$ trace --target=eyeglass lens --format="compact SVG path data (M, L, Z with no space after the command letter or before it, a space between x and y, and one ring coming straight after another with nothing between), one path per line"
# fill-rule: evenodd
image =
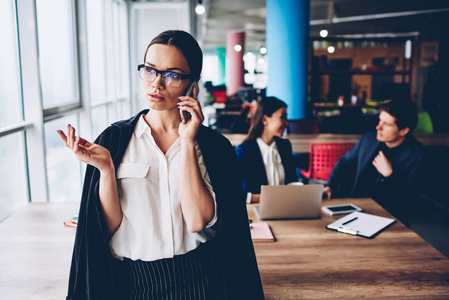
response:
M140 69L140 73L139 71L140 78L147 81L152 82L156 79L158 73L161 74L163 82L164 81L165 86L177 87L180 85L182 80L179 74L172 72L168 71L164 72L160 72L150 67L145 66L141 68Z

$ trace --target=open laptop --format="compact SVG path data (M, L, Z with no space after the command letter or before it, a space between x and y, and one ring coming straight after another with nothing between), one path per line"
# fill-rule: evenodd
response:
M271 186L265 185L261 186L260 204L254 208L260 219L298 219L319 218L321 213L321 204L323 188L323 184L309 184L307 185L287 185Z

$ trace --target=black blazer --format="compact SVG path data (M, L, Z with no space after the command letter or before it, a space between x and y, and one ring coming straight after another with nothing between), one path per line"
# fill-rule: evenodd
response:
M268 185L268 180L261 152L256 140L252 140L243 143L235 148L243 177L243 188L246 193L249 192L260 195L261 185ZM274 140L278 149L284 169L285 175L285 184L292 182L298 181L298 179L293 159L291 142L287 139L275 137Z
M212 258L212 270L214 277L212 284L216 286L219 292L219 299L264 299L263 292L256 259L249 229L247 212L244 200L245 195L241 187L241 178L238 174L238 162L234 151L229 141L220 134L206 127L200 126L196 139L202 152L216 197L218 220L211 228L215 233L215 237L203 245ZM79 214L79 220L76 234L71 267L67 300L78 299L127 299L121 288L126 280L127 273L120 269L123 264L116 264L111 254L106 226L99 198L99 170L88 164L86 172ZM114 123L101 134L95 142L109 149L116 171L121 161L137 122L141 114L146 114L149 110L145 110L130 119Z

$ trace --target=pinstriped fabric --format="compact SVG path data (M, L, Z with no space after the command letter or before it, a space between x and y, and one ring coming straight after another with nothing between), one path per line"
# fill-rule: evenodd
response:
M190 300L212 299L216 297L214 290L211 286L209 281L208 271L209 267L206 259L194 251L167 259L163 259L149 262L140 260L134 261L125 259L129 266L130 290L130 300L145 300L150 299L173 300L181 299Z

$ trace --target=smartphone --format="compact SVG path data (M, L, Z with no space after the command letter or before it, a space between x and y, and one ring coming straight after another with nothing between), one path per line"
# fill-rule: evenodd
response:
M199 90L198 81L193 81L188 88L185 96L192 96L193 94L193 88L196 87L197 89L197 93L199 93ZM181 118L183 123L186 124L189 119L191 118L191 114L190 113L186 111L180 110L180 112Z
M350 213L356 211L362 211L362 209L353 204L342 204L344 205L325 206L322 207L322 211L330 215L334 215L341 214Z

